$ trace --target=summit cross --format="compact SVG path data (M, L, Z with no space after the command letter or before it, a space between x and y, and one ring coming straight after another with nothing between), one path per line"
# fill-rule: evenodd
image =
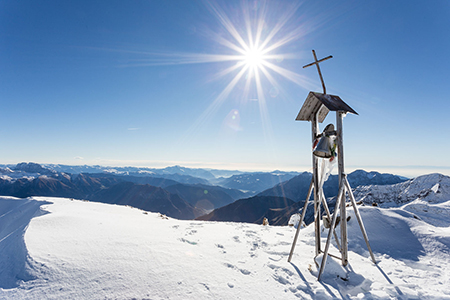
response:
M313 55L315 60L315 62L308 64L302 67L305 68L306 68L313 65L316 65L320 78L322 85L323 89L323 93L326 94L326 89L323 78L321 72L320 68L319 63L329 59L333 57L331 55L327 57L323 58L319 60L317 60L317 56L316 55L315 50L312 50Z

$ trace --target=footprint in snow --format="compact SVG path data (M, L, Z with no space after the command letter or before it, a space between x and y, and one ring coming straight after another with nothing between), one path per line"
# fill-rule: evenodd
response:
M280 242L275 244L275 246L280 246L278 245L284 246L291 245L291 243L290 242L282 241Z
M222 253L226 253L225 249L224 251L225 247L224 246L220 244L216 244L216 248L217 247L222 250Z
M290 270L286 268L272 264L269 264L268 267L276 271L280 270L280 271L284 272L288 276L293 276L294 274L295 273Z
M186 239L182 238L179 239L179 240L186 243L193 245L197 245L197 242L190 241Z
M269 257L270 260L278 262L279 261L284 258L281 256L279 256L275 258L271 257Z
M203 227L203 224L199 222L200 223L191 223L188 225L199 227Z
M232 269L237 270L243 274L246 275L250 275L251 273L251 271L244 269L239 268L231 264L227 263L224 264L224 265L229 268Z
M265 248L269 245L265 242L260 240L256 240L256 241L249 242L250 245L251 243L252 249L251 247L251 251L254 251L260 248Z
M252 273L248 270L244 269L238 269L242 274L246 275L250 275Z
M285 251L265 251L266 253L270 255L281 256L285 257L289 255L289 252Z
M289 280L282 276L278 275L274 274L276 275L273 275L274 280L275 280L280 283L284 285L291 284Z
M209 286L207 284L203 283L198 283L205 288L208 293L210 290Z
M246 235L246 236L250 237L254 237L258 234L257 233L256 231L249 230L245 231Z

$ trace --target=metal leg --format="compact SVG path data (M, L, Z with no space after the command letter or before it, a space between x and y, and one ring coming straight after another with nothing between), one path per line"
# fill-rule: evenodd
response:
M322 196L322 202L324 206L328 219L331 220L331 215L328 206L326 202L324 192L323 194L323 189L321 190ZM339 250L340 252L341 250L341 248L339 240L337 235L335 231L335 228L333 228L333 232L337 246ZM330 228L331 230L331 227Z
M346 194L345 187L344 189L343 190L343 195L341 204L340 209L340 215L341 223L340 221L341 233L341 249L342 265L345 267L348 263L348 248L347 227L347 223L346 218L347 220L346 211L346 197L345 192ZM346 174L342 174L341 182L340 184L344 187L344 182L346 182Z
M314 217L315 239L315 251L316 257L321 251L320 228L320 218L317 217L320 215L320 210L319 187L319 178L318 171L319 173L318 164L318 158L312 153L313 172L314 188ZM314 115L311 121L312 127L312 141L313 143L318 134L318 116L320 108Z
M332 232L334 231L334 227L336 223L338 212L338 210L341 204L341 202L344 203L342 200L345 196L345 189L344 185L340 185L340 187L333 216L333 220L332 220L330 229L328 233L328 236L325 248L323 255L323 257L320 268L318 276L318 280L320 280L320 278L324 270L328 254L329 247L331 242Z

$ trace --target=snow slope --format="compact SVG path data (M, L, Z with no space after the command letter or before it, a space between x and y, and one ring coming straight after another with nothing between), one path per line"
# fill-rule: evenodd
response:
M354 194L356 198L366 204L370 204L375 203L379 206L385 208L403 206L404 210L414 213L417 217L438 227L446 227L450 226L450 189L450 177L440 174L435 173L417 177L399 184L384 186L360 186L355 189Z
M353 211L349 208L349 266L343 269L337 260L329 258L321 282L316 281L317 269L314 263L314 237L313 226L302 229L291 264L286 261L295 231L293 227L264 226L256 224L182 221L128 207L59 198L38 197L26 199L0 197L0 299L7 299L362 299L450 299L450 231L449 226L436 226L431 222L424 222L402 206L388 209L363 205L360 209L378 264L374 265L371 261ZM448 201L441 201L440 205L449 212ZM337 253L333 245L329 252Z

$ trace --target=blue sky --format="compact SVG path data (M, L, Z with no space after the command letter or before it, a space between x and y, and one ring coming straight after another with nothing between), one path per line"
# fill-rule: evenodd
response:
M124 165L159 167L178 164L190 167L205 167L248 170L311 170L311 144L310 123L294 121L309 91L322 91L316 68L301 68L313 60L311 50L315 49L319 59L332 54L332 59L322 63L321 67L328 93L338 95L360 114L347 116L344 121L345 162L347 171L359 168L411 176L433 172L450 175L450 160L446 154L450 144L447 126L450 107L450 1L168 1L79 1L0 1L0 163L36 162L41 163ZM251 45L251 40L263 47L263 62L252 64L239 50ZM335 121L335 113L330 113L320 128Z

